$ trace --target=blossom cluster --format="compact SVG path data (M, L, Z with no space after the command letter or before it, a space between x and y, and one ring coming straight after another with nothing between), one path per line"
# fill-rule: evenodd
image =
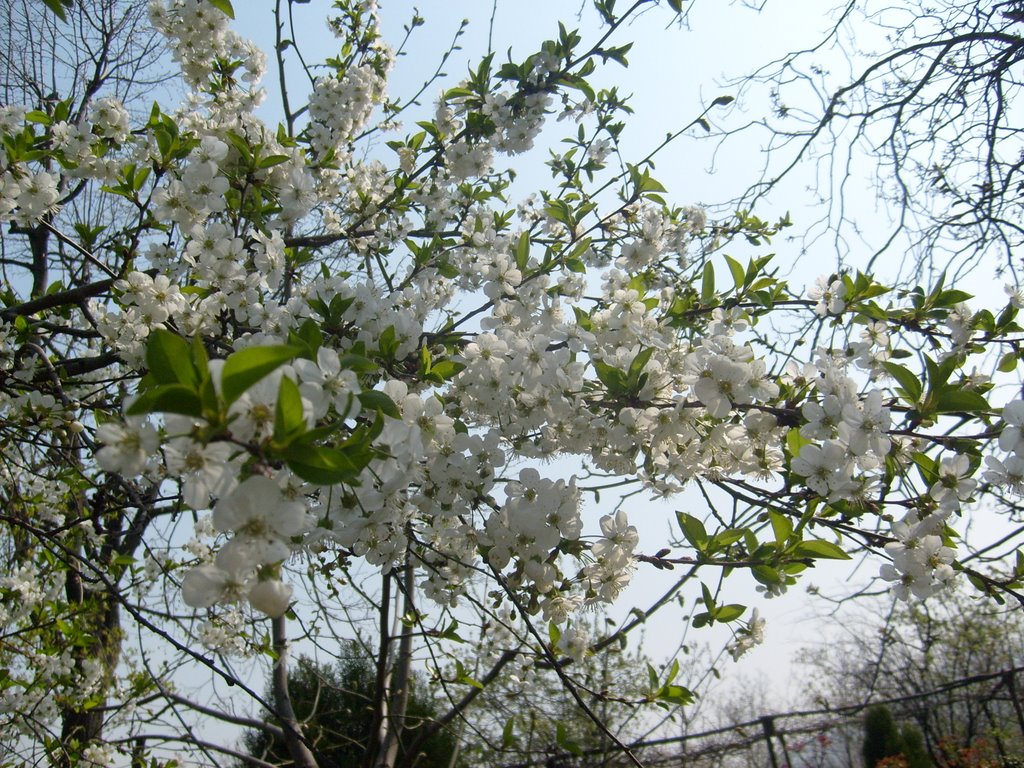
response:
M234 69L240 67L244 70L242 79L247 82L257 82L264 72L266 56L260 48L230 29L228 18L221 10L202 0L151 0L149 4L150 19L154 28L168 38L174 58L188 84L197 88L205 86L209 77L231 61Z

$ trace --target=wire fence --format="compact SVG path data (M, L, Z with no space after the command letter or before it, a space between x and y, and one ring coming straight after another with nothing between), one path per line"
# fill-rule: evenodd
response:
M996 672L961 678L929 690L893 698L875 699L850 705L774 713L722 727L629 744L631 752L648 768L862 768L863 714L874 705L887 705L897 722L918 728L933 765L939 768L1024 768L1024 665ZM589 749L577 754L563 753L537 761L520 763L507 768L616 768L632 764L624 755L603 749Z

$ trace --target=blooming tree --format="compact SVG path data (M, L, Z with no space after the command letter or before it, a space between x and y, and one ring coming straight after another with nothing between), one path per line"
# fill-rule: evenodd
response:
M296 719L287 694L288 639L351 632L373 645L380 686L367 765L393 766L412 759L417 741L472 715L473 700L493 679L511 675L525 691L534 665L552 666L585 714L596 695L574 683L571 663L608 648L692 581L700 593L691 624L733 626L735 657L762 641L765 621L731 596L748 572L767 598L781 593L817 561L868 553L900 599L936 596L960 577L998 600L1020 600L1016 533L989 538L966 524L987 499L1002 522L1020 522L1016 496L1024 484L1024 402L978 369L1014 380L1021 340L1015 296L1002 308L971 310L967 293L941 284L896 291L857 271L821 278L805 296L778 277L764 248L781 227L746 212L714 224L696 207L677 207L646 161L630 164L619 150L629 105L615 89L591 85L592 72L627 62L623 23L655 0L593 2L604 30L589 42L566 26L522 61L484 57L465 80L441 92L431 118L401 125L410 104L387 95L395 54L381 36L375 1L337 0L331 22L341 50L317 72L304 107L283 100L280 125L256 118L266 55L232 30L228 0L152 0L150 22L164 36L191 94L181 106L158 105L137 120L114 98L98 95L76 115L66 101L4 106L0 115L0 215L6 223L2 301L3 554L0 701L7 750L20 760L70 765L214 760L237 750L194 729L200 718L278 730L298 766L324 765ZM640 568L669 577L665 595L609 636L592 636L581 610L615 602ZM409 732L402 727L412 664L426 664L447 703L446 714ZM706 503L706 514L675 513L679 541L643 541L630 519L684 493ZM624 700L676 708L693 700L674 663L621 695ZM199 670L247 695L252 717L182 692L181 667ZM539 141L551 145L549 186L525 198L512 197L514 171ZM274 696L267 700L248 684L237 659L261 653L274 658ZM131 214L89 221L66 207L86 187ZM277 66L284 82L291 41L278 3ZM628 494L613 508L599 506L601 491ZM517 739L514 717L500 736L506 747Z

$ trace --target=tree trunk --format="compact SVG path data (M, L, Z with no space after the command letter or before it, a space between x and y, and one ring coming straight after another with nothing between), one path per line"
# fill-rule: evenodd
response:
M275 712L282 728L285 743L296 768L319 768L316 759L304 741L300 725L297 720L288 690L288 647L285 617L280 617L272 620L273 645L277 660L274 666L272 677Z
M391 671L389 688L383 692L386 703L385 716L382 721L380 743L375 763L375 768L396 768L409 700L411 677L412 647L412 631L407 626L402 632L399 643L399 648L394 667ZM414 570L411 560L407 554L403 575L404 608L401 615L410 616L415 615L414 592Z
M83 702L74 701L63 703L61 710L61 743L66 746L76 744L81 747L93 741L101 741L103 734L103 705L106 701L106 691L113 681L120 655L122 636L119 605L116 600L104 592L90 591L84 587L80 572L71 564L65 578L66 597L75 612L81 611L79 622L80 631L92 640L88 645L74 647L75 670L85 677L85 661L94 658L100 658L103 678L100 684L100 702L92 701L89 708L83 707ZM69 755L64 751L59 762L61 766L71 765Z

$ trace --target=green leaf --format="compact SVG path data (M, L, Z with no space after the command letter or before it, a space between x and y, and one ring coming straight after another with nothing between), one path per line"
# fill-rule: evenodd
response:
M340 422L335 422L311 429L305 429L302 433L297 435L289 441L289 447L293 450L301 446L312 446L333 436L345 425Z
M672 681L676 679L680 670L680 666L678 659L674 659L667 674L665 681L665 685L672 683Z
M528 231L524 231L519 237L515 249L515 258L517 268L521 271L525 270L528 264L530 249L530 235Z
M747 609L746 606L739 604L727 604L717 609L715 616L716 620L722 622L731 622L741 617Z
M430 370L430 374L432 378L441 382L446 381L452 378L466 368L465 364L449 360L444 360L433 365Z
M684 706L691 704L695 701L695 696L688 688L677 685L665 685L658 693L657 698L662 701L677 705Z
M66 22L67 20L66 10L73 7L74 0L43 0L46 7L52 12L62 21Z
M760 583L770 586L776 585L782 583L782 577L776 569L766 565L753 566L750 570L754 578Z
M227 131L224 136L230 144L235 147L243 158L247 161L252 157L252 150L248 142L244 137L233 131Z
M652 691L659 689L659 676L656 669L649 663L646 665L647 669L649 681L649 686Z
M582 274L586 273L586 265L579 259L567 259L564 263L565 267L571 272Z
M575 244L569 252L563 256L564 261L579 261L582 256L587 252L591 245L592 241L590 237L585 237L576 242ZM582 261L578 263L582 265Z
M38 110L33 110L25 113L25 120L28 122L50 126L53 121L50 115Z
M557 645L561 638L561 630L555 622L549 622L548 627L548 634L550 643L553 649Z
M724 549L744 538L746 532L742 529L727 529L716 534L711 540L710 550L716 551Z
M938 390L947 383L953 372L961 365L963 361L961 355L951 355L937 363L929 357L925 355L925 360L930 387L934 390Z
M649 361L654 351L654 347L648 347L637 354L631 362L627 375L627 387L630 395L637 395L642 387L640 380L644 369Z
M142 415L152 413L173 413L197 417L202 417L202 403L195 389L181 384L168 384L153 387L141 393L126 411L127 415Z
M230 0L208 0L209 4L216 8L226 15L230 19L235 19L234 9Z
M289 344L309 347L303 356L311 360L316 360L316 356L318 351L323 344L323 334L318 323L310 319L306 319L302 324L297 331L289 331Z
M507 748L512 746L515 744L514 727L514 716L511 716L506 722L503 728L502 735L502 745Z
M564 201L556 199L549 201L545 208L545 213L554 220L572 227L574 224L570 208Z
M755 553L759 547L759 543L757 538L753 531L748 528L742 529L744 542L744 545L749 553Z
M712 263L710 261L705 264L702 277L701 300L703 304L708 305L713 302L715 294L715 275Z
M804 437L800 434L799 428L793 427L788 432L786 438L786 447L787 451L792 458L798 457L802 448L814 442Z
M935 460L923 453L919 452L915 452L912 456L913 461L918 467L923 480L929 485L931 485L938 481L937 464Z
M153 381L159 384L181 384L195 389L198 382L198 376L192 361L188 343L180 336L164 329L156 329L150 335L146 349L146 363Z
M940 292L935 300L935 307L952 307L959 303L967 301L973 298L972 294L960 290L950 289Z
M702 521L695 517L681 511L677 511L676 516L682 531L687 540L696 550L701 551L705 548L708 540L708 535Z
M366 390L358 394L358 398L362 406L368 410L378 411L392 418L397 419L401 419L401 414L397 406L389 396L382 392L375 390Z
M212 377L207 370L203 375L199 388L199 395L202 406L202 417L211 423L219 422L224 416L221 409L220 399L218 395Z
M275 412L274 441L284 444L299 433L304 432L307 427L302 399L299 388L295 382L287 376L281 376Z
M1018 355L1013 352L1008 352L999 360L998 369L1000 372L1007 373L1014 371L1017 366Z
M466 642L457 632L459 625L458 621L453 619L449 625L445 629L440 636L443 639L451 640L458 643L464 643Z
M459 683L469 685L482 691L485 687L479 682L471 677L460 660L456 660L456 682Z
M322 446L303 445L291 447L284 452L284 458L289 468L302 479L318 485L332 485L338 483L350 483L357 480L362 468L348 456L348 452Z
M192 338L191 349L191 356L199 381L204 383L209 377L209 362L206 350L201 334L197 334Z
M815 559L832 559L845 560L852 559L850 555L840 547L834 543L822 540L806 540L799 543L795 549L794 554L799 557L807 557Z
M777 512L771 511L769 515L771 523L776 540L779 544L784 544L793 533L793 525L789 518Z
M258 164L258 168L263 169L269 168L286 162L291 158L287 155L270 155L261 159Z
M702 595L701 600L710 613L714 613L716 608L716 604L710 590L706 584L702 582L701 585Z
M398 348L399 344L394 326L387 326L381 333L378 340L378 349L380 356L386 359L393 359Z
M979 393L963 389L950 388L942 391L938 396L933 409L936 413L965 412L986 412L990 410L989 402Z
M113 564L124 567L133 565L135 562L135 556L129 553L123 553L114 557Z
M426 344L420 348L420 356L419 375L424 377L427 376L431 369L433 358L428 346Z
M362 450L369 450L373 441L383 432L384 422L384 416L380 411L376 411L373 423L369 425L365 424L361 424L349 437L336 447L344 449L347 448Z
M900 385L907 394L907 398L911 403L915 403L919 401L923 390L923 385L919 376L913 373L905 367L891 362L882 362L884 368Z
M737 290L743 287L746 277L746 271L740 263L727 255L724 257L730 270L732 276Z
M667 191L664 186L650 175L649 169L645 169L641 172L634 168L631 168L631 175L639 193L648 193L653 192L658 193Z
M605 363L599 360L594 359L592 361L597 377L605 386L611 395L616 396L625 394L628 390L625 373L619 369Z
M339 364L342 369L351 370L357 373L372 373L377 371L379 367L374 361L362 355L350 353L339 356Z
M1016 325L1012 325L1012 321L1017 317L1019 310L1010 303L1000 313L998 317L995 321L995 324L999 329L1006 330L1016 329Z
M298 356L303 350L299 347L288 345L274 345L247 348L231 354L226 360L221 374L221 390L227 406L232 404L248 389L280 366Z

